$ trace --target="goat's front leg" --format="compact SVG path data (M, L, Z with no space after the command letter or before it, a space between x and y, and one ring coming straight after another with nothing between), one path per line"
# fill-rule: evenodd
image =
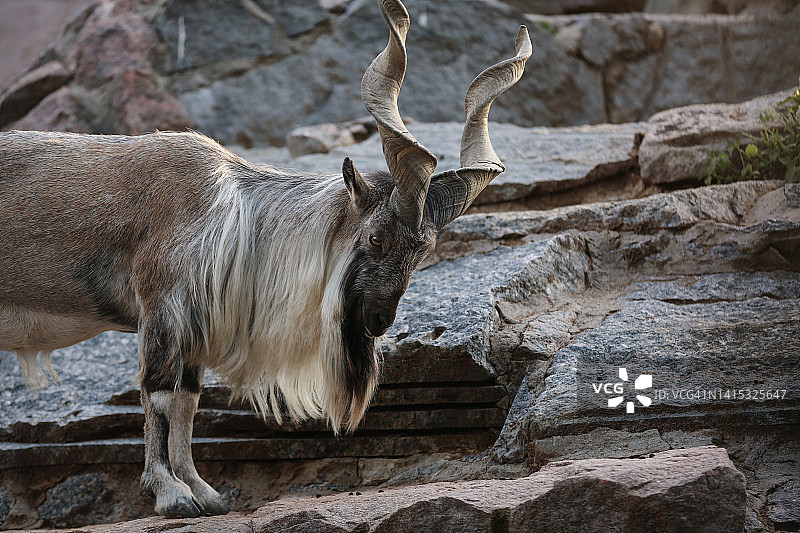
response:
M227 514L230 508L222 499L219 493L200 477L193 462L191 447L191 442L194 416L197 409L202 382L203 374L202 368L197 365L184 369L182 380L182 390L175 392L172 399L170 422L169 445L169 455L170 463L176 476L190 487L195 503L199 504L203 513L214 515Z
M166 517L196 517L202 514L225 514L229 509L218 493L201 479L194 468L191 453L191 439L193 418L196 410L200 390L202 371L199 367L189 367L184 370L183 365L170 343L171 336L155 322L145 322L140 329L140 339L144 369L141 384L141 393L145 416L145 468L141 479L143 488L156 499L155 512Z

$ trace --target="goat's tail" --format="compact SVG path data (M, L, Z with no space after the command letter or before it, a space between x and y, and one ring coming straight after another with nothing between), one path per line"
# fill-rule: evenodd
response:
M24 350L16 353L21 370L25 379L26 385L30 386L35 390L48 387L50 379L57 383L61 382L60 378L53 368L51 362L51 351L46 351Z

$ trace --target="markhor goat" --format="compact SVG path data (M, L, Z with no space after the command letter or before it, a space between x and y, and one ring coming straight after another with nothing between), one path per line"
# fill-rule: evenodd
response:
M516 56L484 70L468 88L460 169L433 175L437 159L405 129L396 105L405 70L408 15L400 0L381 0L381 9L391 32L387 48L371 63L362 80L362 100L377 122L389 170L360 175L347 157L340 177L308 175L250 164L206 137L192 133L156 133L132 137L14 131L0 134L0 224L6 243L0 251L0 349L16 352L27 382L48 382L42 367L51 371L50 352L110 330L138 332L141 393L145 416L145 466L141 484L156 498L155 512L172 518L226 513L229 509L217 492L198 476L191 455L192 426L205 368L212 368L263 414L286 412L292 418L324 417L335 432L357 428L379 380L379 363L373 344L394 322L397 305L414 270L434 247L438 230L463 213L489 181L505 169L489 141L487 119L492 100L520 79L532 47L524 26L516 39Z

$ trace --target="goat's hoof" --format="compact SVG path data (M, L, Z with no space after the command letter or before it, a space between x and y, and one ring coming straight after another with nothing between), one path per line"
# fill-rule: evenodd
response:
M219 515L224 515L230 513L230 507L225 502L220 499L216 500L218 501L206 502L203 505L203 512L206 516Z
M156 509L157 513L167 518L193 518L201 516L202 512L192 499L180 497L172 504L162 509Z

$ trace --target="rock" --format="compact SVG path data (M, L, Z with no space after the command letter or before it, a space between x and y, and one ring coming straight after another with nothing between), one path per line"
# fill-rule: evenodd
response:
M156 80L152 76L134 71L128 71L121 74L110 84L112 91L112 105L120 125L119 129L125 134L137 135L156 130L186 130L191 126L191 122L185 110L178 100L158 87Z
M777 490L771 493L768 498L769 513L769 517L777 529L784 529L788 531L796 529L800 526L800 480L794 480L786 483Z
M482 69L511 55L514 32L521 22L527 22L536 54L526 76L493 105L492 120L527 126L556 126L608 122L635 122L672 107L700 102L741 100L783 88L795 77L800 64L794 51L800 44L797 29L800 9L780 5L775 13L703 16L640 14L525 15L528 11L577 13L587 9L612 10L608 2L554 2L544 3L482 1L466 3L407 0L413 24L408 39L409 66L399 104L402 111L427 122L461 121L465 88ZM155 77L155 85L180 100L192 122L205 133L228 144L284 144L287 133L294 127L348 121L365 113L360 98L360 80L364 69L385 45L386 29L375 2L321 3L317 0L287 3L270 0L239 2L211 1L198 10L195 0L176 0L144 4L120 0L94 5L71 22L35 64L58 61L77 72L74 84L103 94L90 94L87 121L98 131L123 132L125 127L111 119L108 83L128 70Z
M227 142L233 142L241 134L257 143L269 142L281 145L290 127L322 123L347 121L364 114L364 108L360 98L360 82L363 71L383 48L386 41L385 25L375 2L360 2L353 5L333 23L330 33L321 34L304 53L289 55L272 64L254 66L241 75L221 78L194 86L190 79L179 88L179 97L203 131ZM465 88L481 70L511 54L516 30L523 20L522 13L496 2L458 3L429 3L412 0L405 3L414 22L408 38L408 68L399 102L401 112L426 121L462 120ZM525 77L493 105L492 120L534 124L603 122L602 78L578 60L567 56L552 41L550 34L539 26L530 28L535 49L549 60L546 66L539 66L536 73ZM580 90L587 96L579 103L570 96ZM214 108L229 110L223 114L212 112ZM462 24L452 25L451 20L460 20Z
M149 519L92 528L95 532L164 531L184 526L199 532L248 528L266 532L291 529L327 532L374 531L441 531L604 530L631 529L713 531L742 529L745 517L744 479L721 448L705 447L659 453L650 458L629 460L609 459L563 462L549 465L529 477L511 480L489 480L431 484L313 498L297 498L271 502L251 514L183 520Z
M68 87L64 86L47 96L21 119L11 125L11 129L77 132L89 133L93 131L92 127L85 119L87 112L81 98L77 96L73 90Z
M711 152L725 150L728 141L742 141L747 139L747 135L756 135L765 127L758 116L773 107L789 95L792 91L785 91L737 104L695 105L664 111L651 117L648 130L639 151L641 174L646 181L656 183L666 183L698 179ZM771 127L776 125L768 123Z
M107 488L104 476L97 474L85 474L72 477L47 491L45 500L39 507L39 516L47 526L60 528L81 525L87 522L92 523L102 522L108 514L113 504L114 495Z
M0 36L0 50L3 50L3 60L0 64L0 88L8 87L23 73L46 63L37 61L42 49L48 46L70 20L96 0L67 0L56 2L31 3L25 0L6 0L0 4L0 20L7 21Z
M784 193L789 207L796 208L800 208L800 184L796 183L786 183L784 186Z
M9 499L4 495L0 493L0 525L1 527L9 513L12 507L13 507L14 501Z
M319 153L329 153L333 148L353 144L355 140L350 130L340 125L328 123L298 128L294 129L287 135L286 143L292 157L297 157L308 154Z
M758 278L742 274L736 279L725 280L722 285L745 283L754 288L753 292L732 301L726 301L724 292L715 291L716 284L705 278L682 278L669 285L674 289L672 298L639 300L628 303L593 329L575 336L569 345L557 352L545 381L545 389L529 407L530 442L552 436L582 434L588 429L607 426L624 429L635 424L638 432L654 426L655 419L670 414L673 426L679 423L689 427L701 422L717 428L737 421L758 425L798 423L798 417L781 400L798 380L796 356L800 348L788 332L800 326L792 317L800 307L800 298L773 296L769 287L785 276L796 286L800 279L797 275L782 274L761 285ZM636 376L645 374L655 376L647 392L636 393L616 371L625 367L631 383ZM696 303L683 287L698 284L708 289ZM627 416L624 404L615 410L606 405L613 392L629 403ZM582 446L585 436L576 436L576 448L582 448L585 453L607 453L607 445L601 445L593 452ZM569 446L561 441L555 450L568 450ZM620 382L619 391L603 384ZM748 360L752 353L759 353L758 360ZM648 396L643 401L636 394Z
M158 30L171 52L167 66L168 71L189 69L216 63L236 61L245 58L253 59L287 54L290 50L286 37L295 37L312 29L328 20L326 11L317 0L305 0L289 3L272 0L258 0L249 3L229 2L224 0L206 1L200 6L193 0L171 0L156 20Z
M522 128L509 124L491 123L490 132L493 143L506 167L506 171L493 180L475 201L475 205L484 206L506 202L524 202L556 192L579 190L593 184L619 176L636 168L632 153L637 147L637 134L645 129L645 124L604 125L561 128ZM360 171L385 169L386 165L379 136L374 136L358 144L343 145L363 127L360 122L337 125L323 125L298 129L287 137L290 151L297 153L310 150L321 152L285 161L271 153L262 156L258 153L240 152L258 162L278 166L285 165L302 170L339 172L344 157L351 157ZM459 167L461 132L464 124L456 123L415 123L409 125L410 131L421 143L434 152L438 159L437 172ZM303 142L311 146L297 147Z
M0 97L0 127L22 117L35 106L45 97L64 85L71 77L71 73L59 62L53 61L26 73L4 91Z
M499 327L501 319L496 308L499 302L518 303L529 299L548 298L583 289L587 262L582 241L569 235L562 235L549 240L511 248L502 247L488 254L469 256L437 264L416 274L400 304L396 321L387 333L388 345L395 348L385 356L384 376L390 380L401 378L413 381L478 381L486 379L495 372L488 358L490 337Z
M89 90L96 89L116 79L125 72L136 72L149 75L152 71L150 56L158 39L153 29L140 15L130 12L124 12L116 16L106 15L105 10L97 9L79 32L74 46L70 51L71 59L76 63L75 82Z
M645 0L550 0L544 1L540 0L506 0L511 4L516 6L526 12L547 15L552 15L582 13L606 13L636 11L642 11L646 3Z

